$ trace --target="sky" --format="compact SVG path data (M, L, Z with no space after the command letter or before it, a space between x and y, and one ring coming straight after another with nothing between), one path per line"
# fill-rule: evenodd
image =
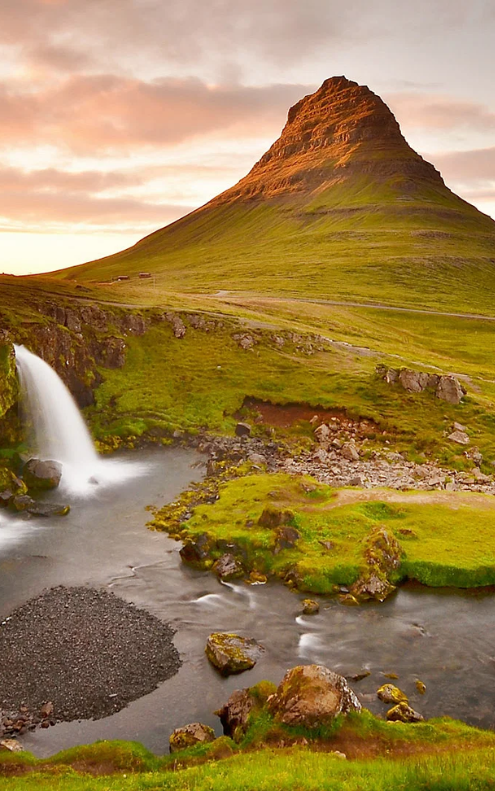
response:
M495 0L316 0L21 0L0 0L0 271L17 274L48 271L95 259L128 247L147 234L198 207L243 177L282 131L289 106L315 89L328 77L342 75L370 88L385 100L394 113L408 142L439 169L449 187L495 219Z

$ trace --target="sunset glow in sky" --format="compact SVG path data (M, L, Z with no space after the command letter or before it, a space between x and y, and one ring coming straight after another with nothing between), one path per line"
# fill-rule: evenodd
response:
M237 0L0 0L0 271L18 274L46 271L79 263L117 251L202 204L241 178L281 132L290 105L317 88L326 77L343 74L380 94L394 112L409 143L439 169L449 187L495 219L495 0L374 0L252 0L248 3Z

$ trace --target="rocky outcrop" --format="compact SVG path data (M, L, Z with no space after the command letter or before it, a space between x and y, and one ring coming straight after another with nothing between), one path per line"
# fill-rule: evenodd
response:
M345 678L323 666L313 665L295 667L287 672L274 695L269 698L268 703L269 710L277 721L287 725L315 728L331 723L337 715L361 710L361 705Z
M435 392L436 397L449 403L455 405L459 404L466 391L457 378L451 375L438 375L406 368L398 369L388 368L383 365L379 365L376 369L377 374L388 384L399 384L407 391L413 393L419 393L429 389Z
M211 743L215 738L215 734L212 728L201 723L197 722L175 729L169 738L169 742L170 752L172 753L192 747L198 744Z
M229 675L239 673L252 668L256 663L264 651L264 647L255 640L230 633L212 633L208 638L205 650L206 655L210 662L219 670L222 675Z
M398 571L401 563L402 549L396 538L384 526L377 526L366 539L366 546L364 554L365 566L361 573L360 579L351 586L350 593L357 601L363 601L374 599L381 602L394 591L395 587L390 580L391 574Z

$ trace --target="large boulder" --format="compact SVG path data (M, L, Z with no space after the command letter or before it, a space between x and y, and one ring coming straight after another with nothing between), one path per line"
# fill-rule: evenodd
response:
M388 704L395 703L393 704L408 703L408 699L406 694L396 686L390 683L386 683L377 690L377 695L380 700Z
M388 711L386 716L388 721L409 723L420 722L424 721L424 717L413 709L405 702L401 702Z
M418 393L423 391L428 385L428 374L426 373L405 368L401 370L398 378L400 383L405 390Z
M175 729L169 738L170 752L172 753L186 749L197 745L214 741L215 737L215 733L211 727L195 722L179 728Z
M458 405L466 391L465 390L457 379L453 376L440 376L436 391L436 397L449 403L454 405Z
M210 662L224 675L239 673L252 668L260 657L265 648L253 639L230 633L212 633L208 638L205 650L206 655Z
M358 580L350 588L351 595L358 601L364 601L370 599L382 601L395 590L395 586L390 582L390 575L398 570L401 564L402 548L399 542L391 532L382 526L377 526L366 539L366 548L364 554L365 565Z
M275 719L283 724L295 726L299 725L309 728L316 728L332 722L337 715L346 714L351 711L359 711L363 708L344 677L320 665L297 666L288 671L284 677L276 692L268 701L268 706Z
M23 478L29 490L48 490L57 488L60 482L62 475L62 466L59 462L52 460L42 460L35 458L31 458L26 464L23 471Z
M249 722L251 713L262 710L266 705L268 698L276 692L276 686L272 683L268 681L261 681L253 687L241 690L235 690L230 696L226 704L214 713L220 717L225 736L229 736L238 742L241 741L249 726Z

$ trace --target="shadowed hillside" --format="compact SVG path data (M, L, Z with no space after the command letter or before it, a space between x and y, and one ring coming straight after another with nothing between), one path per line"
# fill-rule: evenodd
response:
M491 312L495 269L495 222L450 191L435 168L410 148L389 108L370 89L338 76L325 81L320 89L291 108L282 134L243 180L191 214L141 240L134 247L107 258L59 272L58 277L103 281L122 274L135 275L143 269L156 274L158 286L194 292L214 292L221 289L347 300L352 299L430 307Z

